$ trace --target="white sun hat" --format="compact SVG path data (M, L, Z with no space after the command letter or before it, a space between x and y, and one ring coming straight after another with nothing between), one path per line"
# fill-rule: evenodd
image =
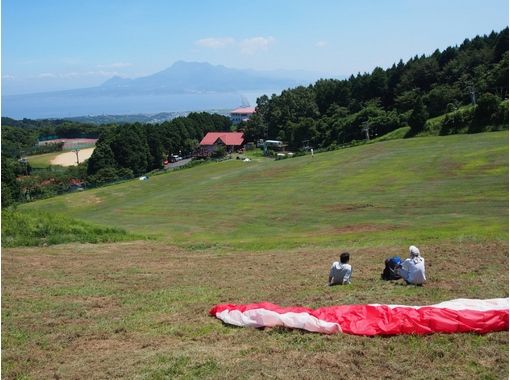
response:
M409 251L412 256L420 256L420 252L418 248L416 246L412 245L409 247Z

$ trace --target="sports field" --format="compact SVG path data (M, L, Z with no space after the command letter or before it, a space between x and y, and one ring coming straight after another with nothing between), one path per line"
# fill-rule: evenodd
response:
M68 166L72 166L77 165L77 161L81 163L86 160L93 154L94 148L88 148L84 149L80 149L78 152L78 158L76 152L73 151L69 152L65 152L60 154L50 161L52 165Z
M226 326L206 313L214 304L268 301L284 306L301 305L311 307L353 303L432 304L451 299L508 297L508 132L397 140L279 161L260 158L247 162L235 160L207 164L150 177L149 181L134 181L31 203L19 208L43 210L148 236L154 240L101 244L62 244L57 246L2 249L2 373L5 378L131 378L144 379L181 378L392 378L402 376L419 379L440 378L506 378L508 374L508 333L381 337L329 336L284 329L255 330ZM428 282L423 288L379 281L385 256L404 255L410 243L419 246L426 261ZM345 249L352 253L353 283L347 287L325 287L329 267Z

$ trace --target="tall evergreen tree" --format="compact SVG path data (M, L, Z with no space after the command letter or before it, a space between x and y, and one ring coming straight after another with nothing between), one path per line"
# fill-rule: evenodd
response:
M424 129L427 120L429 115L421 97L418 97L416 101L412 112L409 118L409 124L411 128L412 133L416 134Z

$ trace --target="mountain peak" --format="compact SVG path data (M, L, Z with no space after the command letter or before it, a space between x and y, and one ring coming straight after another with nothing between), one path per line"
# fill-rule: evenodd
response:
M111 78L105 81L101 86L112 87L119 87L127 85L127 84L132 80L128 78L124 78L117 75L116 75Z

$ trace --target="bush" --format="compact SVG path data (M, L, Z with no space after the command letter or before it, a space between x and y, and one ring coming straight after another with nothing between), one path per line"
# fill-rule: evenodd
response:
M91 175L87 177L87 181L93 184L103 184L118 180L119 178L118 170L116 168L112 167L105 167L100 169L93 175Z
M501 101L497 96L489 93L485 93L478 99L478 103L475 109L473 121L469 129L469 133L476 133L484 131L486 126L491 125L498 125L503 121L500 119L501 115L499 113L500 105Z
M448 135L466 132L472 123L473 119L473 114L471 109L469 110L459 110L452 113L446 115L441 125L439 133L441 135Z
M215 148L211 155L212 158L222 158L226 155L226 151L224 147L222 146L220 146Z
M412 112L409 118L408 123L411 128L410 133L414 135L423 130L428 119L429 115L425 106L420 96L416 101Z
M112 242L126 240L133 240L140 237L126 232L121 229L95 225L76 220L62 215L51 214L38 211L29 211L9 210L2 210L2 247L35 246L58 244L72 242L91 243Z

